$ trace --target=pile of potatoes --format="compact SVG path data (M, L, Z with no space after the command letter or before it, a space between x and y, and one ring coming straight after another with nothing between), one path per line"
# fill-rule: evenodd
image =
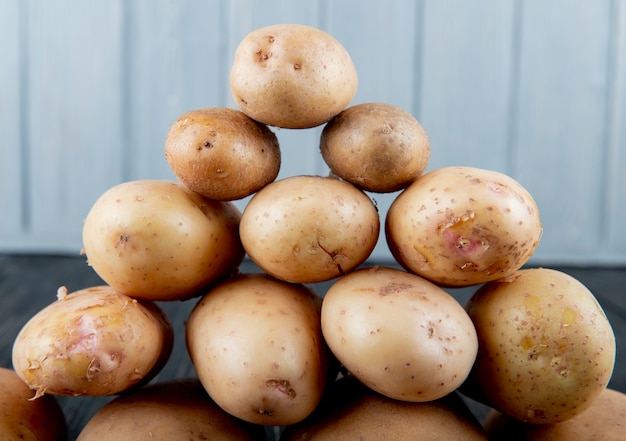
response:
M284 427L280 440L347 439L478 440L511 438L531 431L535 439L564 439L545 433L567 433L567 440L602 431L604 439L617 439L626 409L626 395L606 389L615 363L615 336L601 307L588 289L569 275L548 268L523 268L540 242L542 230L538 207L529 192L511 177L496 171L455 165L427 171L431 147L425 130L411 114L388 103L351 104L358 86L357 72L345 48L333 37L315 28L290 23L256 29L244 38L234 56L229 84L239 110L217 107L191 110L174 121L165 141L165 157L177 181L141 180L121 183L107 190L93 205L84 222L83 244L88 263L106 284L70 293L61 288L57 300L30 319L16 338L13 350L14 371L34 393L35 403L51 395L118 395L85 426L79 440L144 439L204 439L265 439L264 426ZM297 175L278 180L282 149L272 128L302 130L323 125L319 150L331 172L329 176ZM157 302L197 301L185 325L185 342L198 377L164 384L148 384L166 363L173 346L173 327ZM382 231L396 266L369 266L367 262ZM495 409L487 422L478 421L460 397L465 396ZM399 192L383 220L369 193ZM462 306L448 290L476 286L476 293ZM239 268L246 255L262 270L258 273L241 273ZM326 293L316 293L311 284L332 281ZM250 196L242 212L232 202Z

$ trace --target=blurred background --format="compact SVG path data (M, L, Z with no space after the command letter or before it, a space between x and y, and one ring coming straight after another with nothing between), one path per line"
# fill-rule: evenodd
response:
M76 1L1 0L0 5L0 208L0 253L80 254L83 219L98 196L115 184L134 179L174 179L163 154L165 136L178 115L195 108L221 106L235 107L227 78L237 44L253 29L270 24L291 22L317 26L337 38L351 54L359 75L359 89L353 103L386 102L406 109L420 121L430 137L432 153L429 169L450 165L466 165L506 172L526 187L536 199L545 229L542 241L531 261L536 264L602 266L626 266L626 0L442 0L263 0L140 0ZM299 174L327 174L327 169L319 155L320 127L307 130L279 130L283 161L280 177ZM395 194L373 195L383 217ZM383 235L372 257L380 260L389 257ZM247 200L236 203L243 209Z

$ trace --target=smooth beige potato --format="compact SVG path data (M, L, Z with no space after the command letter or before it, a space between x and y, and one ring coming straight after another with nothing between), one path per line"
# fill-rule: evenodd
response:
M442 286L470 286L505 277L523 266L533 254L540 241L542 230L538 207L529 192L519 183L512 178L497 171L461 166L451 166L432 170L417 179L396 197L389 208L385 222L386 239L392 255L403 267Z
M193 110L182 115L172 124L165 142L165 157L170 167L178 179L192 190L207 198L217 200L237 200L248 196L274 180L278 174L281 162L281 155L277 137L268 127L250 118L240 111L227 108L215 107Z
M12 358L15 371L30 388L36 391L36 398L46 394L76 396L100 396L116 394L149 381L162 369L171 354L173 343L173 329L168 318L160 308L152 302L135 300L103 285L83 289L64 295L35 314L21 329L13 343Z
M298 24L277 24L254 30L243 38L236 50L230 73L230 86L235 101L241 110L255 120L271 126L296 129L315 127L327 122L347 106L356 93L358 82L357 72L347 50L333 37L320 29Z
M508 278L490 282L480 287L465 305L476 329L479 343L478 356L468 380L462 387L464 393L518 420L536 424L550 424L564 421L580 414L591 406L608 384L614 368L616 348L613 330L601 307L591 292L580 282L568 274L548 268L521 269Z
M430 158L430 144L426 132L420 123L408 112L396 106L383 103L363 103L345 109L325 125L320 138L320 150L324 160L334 174L365 190L380 193L394 192L405 188L425 171Z
M12 369L0 367L0 438L4 441L65 441L67 437L67 426L65 417L59 404L53 396L47 396L41 397L36 400L31 400L33 392Z
M340 276L361 264L369 257L377 242L380 228L380 222L377 210L370 198L362 191L346 181L318 176L293 176L273 182L254 195L245 208L240 222L240 236L245 250L250 258L266 272L282 280L297 283L312 283L324 281Z
M323 300L321 321L323 335L331 350L344 367L368 387L386 396L403 401L424 402L438 399L456 390L468 376L477 353L477 337L472 322L463 308L452 296L439 287L416 275L395 268L373 267L355 270L340 278L327 290Z
M158 383L154 383L116 398L98 411L87 423L78 436L77 441L169 441L176 440L197 441L205 440L218 441L256 441L265 438L264 428L246 423L226 413L210 399L200 382L195 378L180 378Z

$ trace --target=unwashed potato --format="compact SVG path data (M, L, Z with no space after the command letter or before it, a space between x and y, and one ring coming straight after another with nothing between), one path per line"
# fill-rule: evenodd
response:
M280 169L281 157L279 145L276 135L266 126L252 119L240 111L227 108L215 107L189 111L178 118L170 128L165 143L165 157L170 167L178 179L192 190L207 198L217 200L238 200L250 195L275 179Z
M116 398L98 411L88 422L79 434L77 441L173 441L177 440L194 441L208 440L215 441L257 441L266 438L262 426L248 424L226 413L213 402L207 394L202 385L196 378L181 378L158 383L154 383Z
M270 426L278 426L295 423L309 415L317 405L334 366L330 352L324 342L320 327L320 299L310 288L281 281L265 274L240 274L215 286L200 300L191 313L186 326L187 347L197 374L208 393L217 404L229 413L248 422Z
M333 37L320 29L298 24L276 24L257 29L245 36L236 50L230 73L230 85L233 96L240 109L252 118L265 124L278 127L295 129L315 127L328 121L346 107L355 95L358 84L357 72L347 50Z
M173 329L167 315L155 304L148 301L138 301L120 293L108 286L102 285L83 289L67 294L61 289L59 298L35 314L22 328L14 341L12 358L15 371L30 388L36 391L35 398L46 394L77 396L100 396L116 394L148 381L160 371L170 356L173 345Z
M211 200L203 197L189 189L181 182L153 180L138 180L121 183L105 191L94 203L85 220L82 233L84 252L87 256L88 263L105 282L120 292L135 298L164 301L189 299L196 296L210 284L236 271L245 254L238 233L241 212L232 202Z
M606 387L611 377L615 363L616 345L613 330L601 307L593 295L581 282L563 272L545 268L522 269L507 278L490 282L480 287L465 305L476 329L479 343L478 355L471 373L461 390L469 396L521 421L536 424L550 424L565 421L580 414L590 407Z
M67 427L65 417L59 404L53 396L45 396L32 401L33 392L12 369L0 367L0 439L4 441L65 441L67 437Z
M318 176L292 176L271 183L255 194L244 209L240 226L240 236L245 250L250 258L266 272L282 280L297 283L313 283L329 280L349 271L362 263L368 258L375 246L379 236L380 222L377 210L370 198L363 192L350 183L338 179Z
M581 414L573 418L560 423L537 425L524 423L498 411L492 410L487 416L484 422L484 426L492 441L624 441L626 434L626 394L612 389L605 389L589 408Z
M426 132L420 123L408 112L396 106L383 103L363 103L345 109L326 124L320 137L320 150L324 160L334 174L365 190L380 193L394 192L405 188L425 171L430 157L430 144Z
M418 403L405 402L392 399L376 393L349 376L338 379L313 415L302 422L286 427L281 437L281 441L351 441L356 440L379 441L486 441L487 437L482 427L458 395L454 393L433 401Z
M451 166L432 170L417 179L398 195L388 210L385 226L387 243L394 258L406 269L428 279L441 286L461 287L479 284L507 276L523 266L533 254L540 241L542 230L538 207L530 194L521 184L505 174L496 171L464 166Z
M323 334L331 350L344 367L368 387L384 395L399 400L421 402L438 399L457 389L468 376L476 356L477 348L477 336L471 321L464 309L453 297L441 288L418 276L398 269L381 267L357 269L340 278L327 290L323 300L321 321Z

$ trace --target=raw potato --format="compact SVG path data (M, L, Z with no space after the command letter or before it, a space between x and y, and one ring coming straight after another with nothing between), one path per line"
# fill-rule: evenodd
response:
M400 108L389 104L379 103L364 103L347 108L326 124L320 137L320 148L323 159L334 174L365 190L380 193L394 192L405 188L425 171L430 158L430 144L426 132L422 126L411 114Z
M454 298L442 289L419 276L395 268L375 267L358 269L340 278L328 290L323 300L321 320L323 335L333 353L346 369L367 386L383 395L403 401L422 402L438 399L456 390L465 380L471 369L477 353L477 336L471 321L464 309Z
M306 287L283 282L264 274L242 274L221 283L209 291L194 308L187 323L187 347L198 376L208 393L217 404L232 415L252 423L276 426L292 424L308 416L318 404L331 370L330 353L323 340L320 327L320 298Z
M473 369L462 390L470 396L516 419L534 424L551 424L572 418L589 408L606 387L611 377L615 361L615 337L610 324L597 300L583 284L568 274L553 269L535 268L520 270L510 277L483 285L466 304L466 308L476 328L479 341L479 352Z
M423 403L412 403L394 400L376 393L367 388L349 376L340 379L332 387L327 396L313 415L300 423L286 427L281 437L281 441L351 441L356 440L381 441L385 440L404 441L487 441L486 433L458 395L454 393L437 400Z
M33 316L20 331L14 342L12 357L15 371L30 388L36 391L35 398L47 393L57 395L82 396L100 396L116 394L148 381L160 371L170 356L173 345L173 329L166 315L156 304L148 301L140 302L103 285L82 289L69 294L64 294Z
M106 283L121 292L135 298L164 301L188 299L199 295L207 286L236 271L245 254L238 233L241 211L231 202L209 200L202 197L178 182L153 180L138 180L118 184L101 195L91 208L83 225L83 246L89 264Z
M67 437L67 426L65 417L59 404L53 396L46 396L36 400L31 400L33 393L28 387L12 369L0 367L0 439L4 441L65 441Z
M219 441L254 441L265 438L264 428L246 423L227 414L212 401L197 378L181 378L164 382L151 384L143 388L118 397L99 410L85 426L76 441L168 441L175 440L198 441L204 440Z
M217 107L199 109L188 112L179 117L171 127L165 142L165 156L170 167L179 180L192 190L207 198L217 200L234 200L241 199L252 194L275 179L280 169L281 157L278 140L275 134L266 126L257 122L238 110Z
M394 200L388 211L385 226L387 243L393 256L404 268L428 279L441 286L459 287L475 285L505 277L523 266L533 254L540 241L542 227L536 202L525 188L511 177L496 171L462 166L434 169L420 177L409 186Z
M244 210L240 226L240 237L249 257L266 272L282 280L297 283L312 283L326 281L341 275L360 265L368 258L375 246L379 236L380 222L376 208L371 200L365 193L346 181L318 176L292 176L269 184L253 196Z
M518 421L493 409L487 416L484 425L492 441L623 441L626 433L626 394L612 389L605 389L596 400L591 407L581 414L564 422L554 424L534 425Z
M327 122L347 106L356 93L358 82L357 72L347 51L336 39L320 29L298 24L277 24L254 30L243 38L236 50L230 74L230 85L233 96L240 109L252 118L265 124L278 127L297 129L314 127Z

